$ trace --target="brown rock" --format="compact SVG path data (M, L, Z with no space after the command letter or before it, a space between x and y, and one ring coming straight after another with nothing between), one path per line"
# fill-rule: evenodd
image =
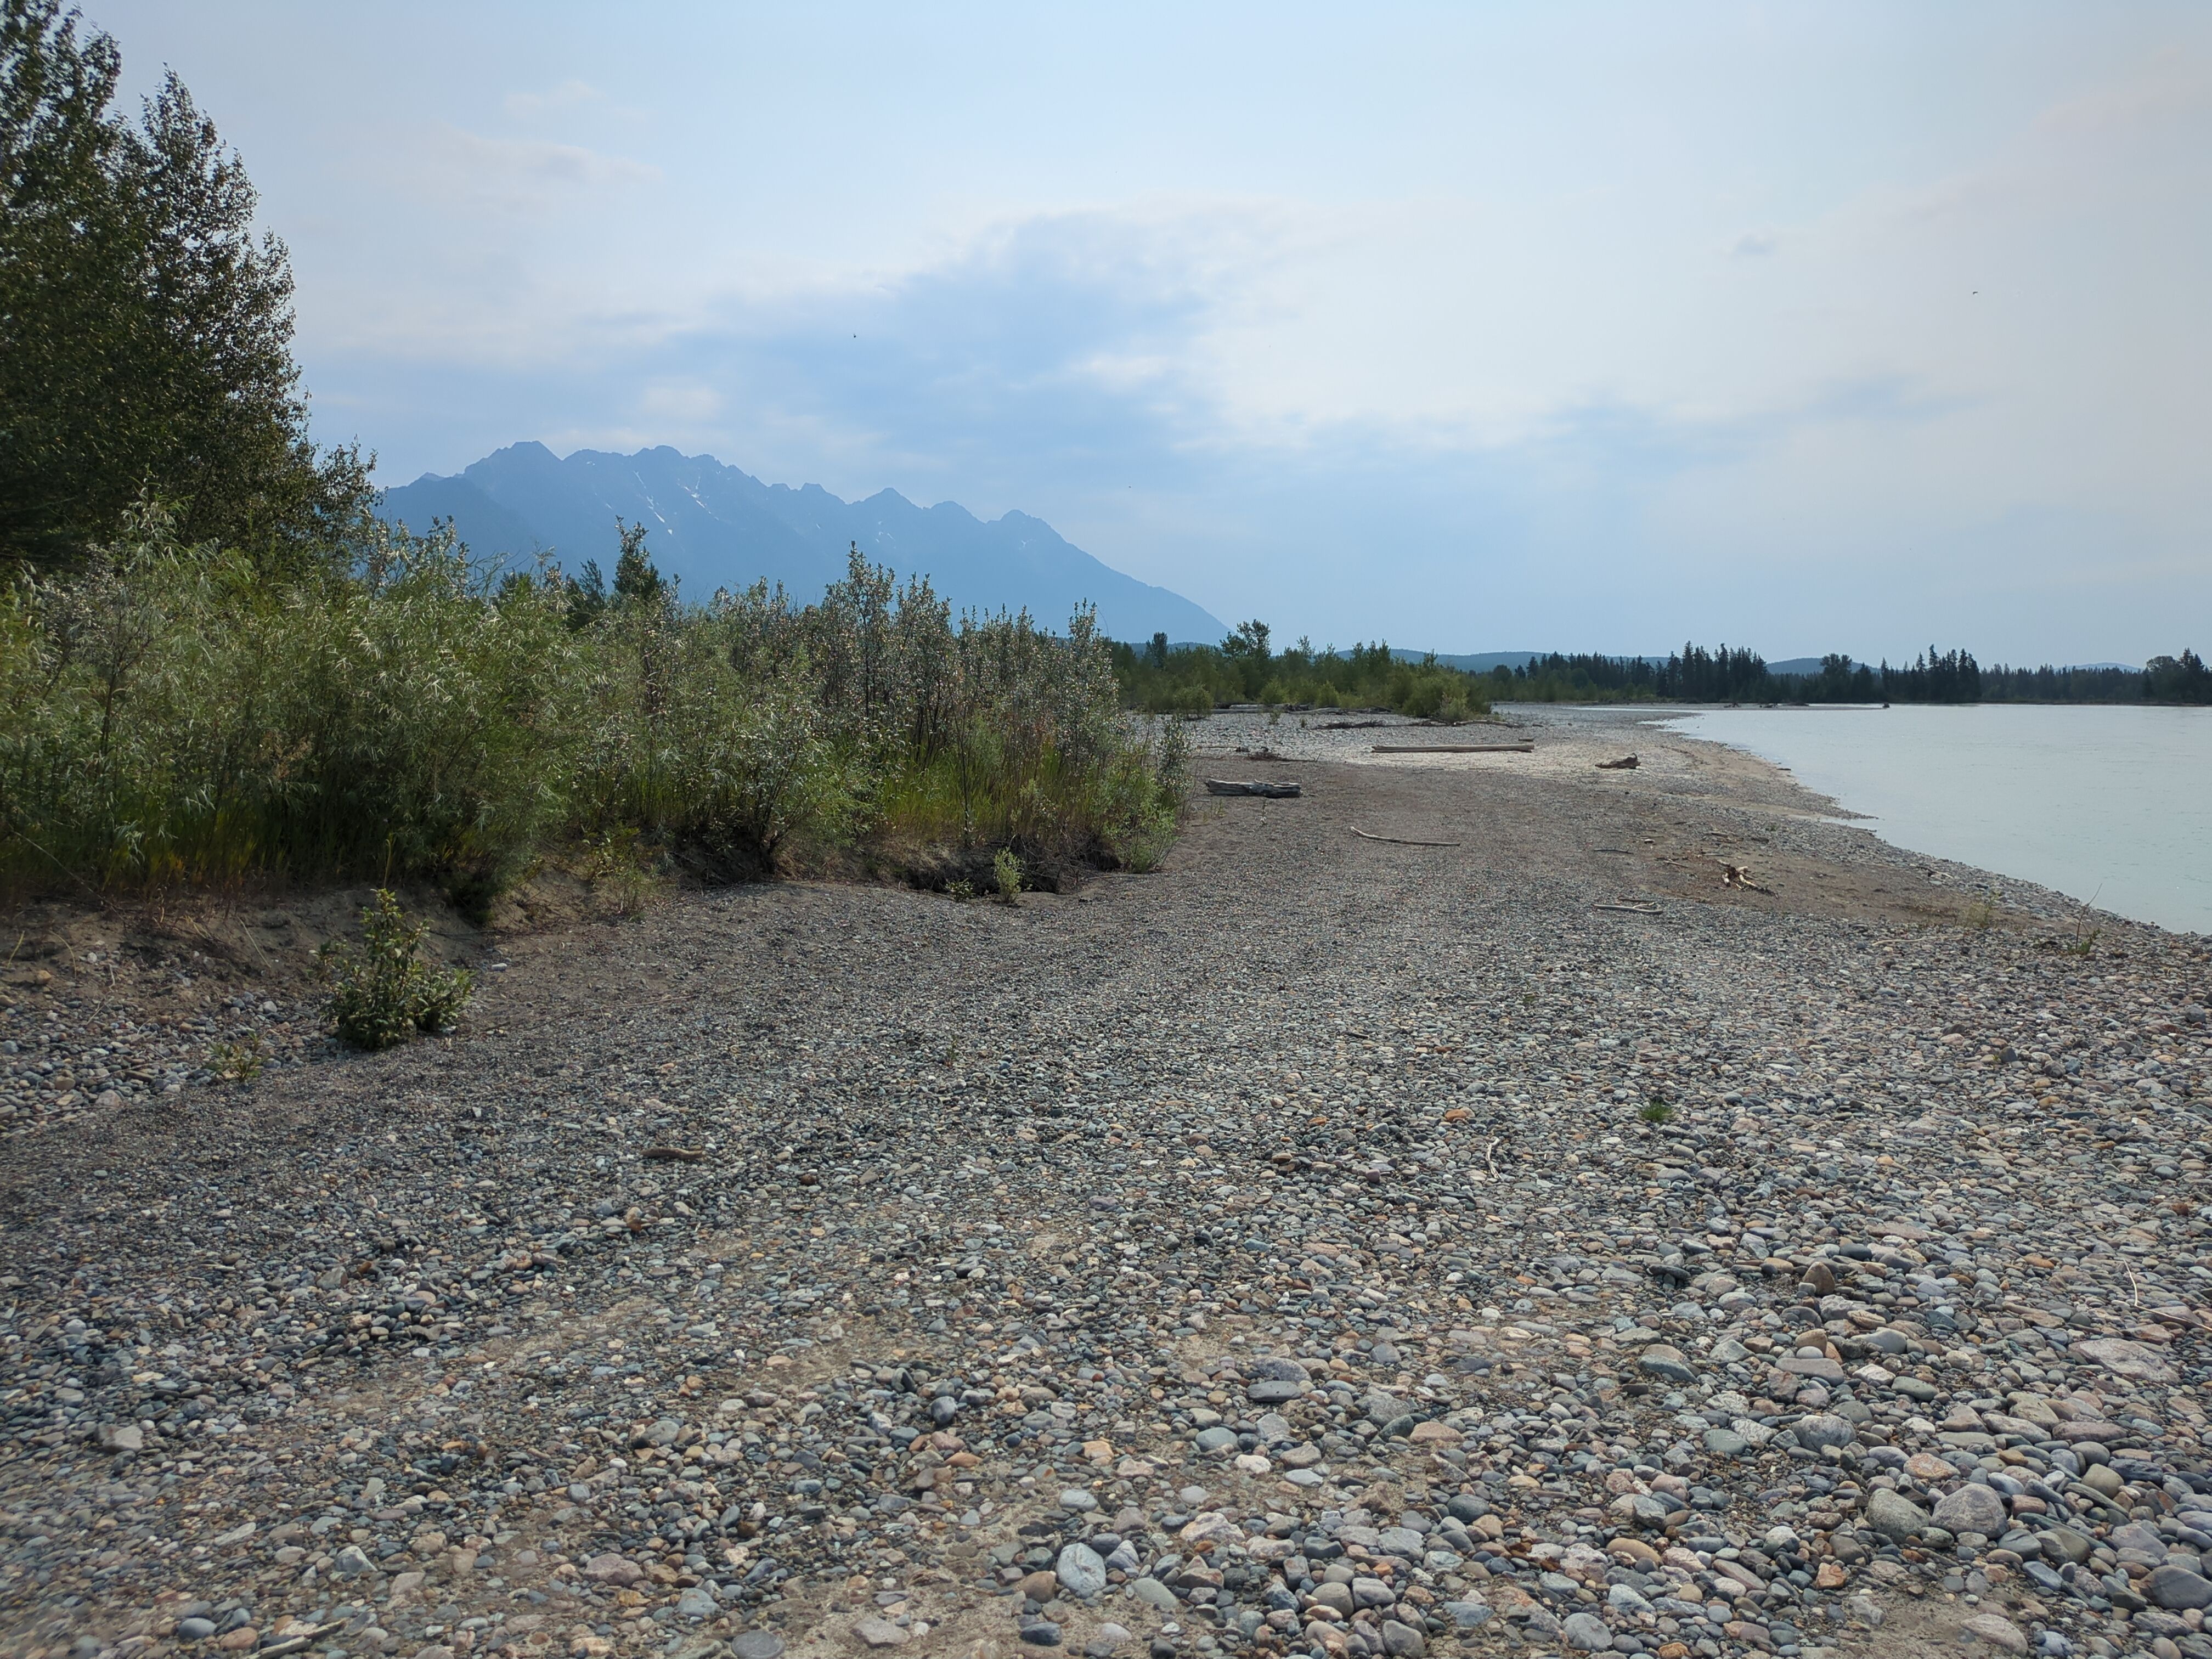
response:
M1982 1613L1964 1620L1960 1627L1962 1637L1986 1644L2004 1652L2024 1654L2030 1649L2027 1635L2009 1620L1996 1613Z
M625 1588L640 1582L645 1576L644 1571L634 1562L619 1554L610 1553L593 1557L580 1569L586 1578Z

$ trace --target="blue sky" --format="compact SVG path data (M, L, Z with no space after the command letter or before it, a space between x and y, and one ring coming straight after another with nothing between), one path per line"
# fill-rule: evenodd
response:
M1895 658L1935 639L1995 659L2133 660L2212 636L2212 7L2143 4L1213 7L317 5L84 0L139 86L171 64L243 155L299 278L300 349L322 436L362 439L395 483L532 437L561 450L669 443L782 482L1035 513L1110 564L1279 632L1466 651L1535 646L1630 652L1724 638L1782 657L1833 648Z

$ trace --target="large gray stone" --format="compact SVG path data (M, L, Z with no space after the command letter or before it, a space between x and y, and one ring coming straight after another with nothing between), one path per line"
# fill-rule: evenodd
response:
M1938 1499L1931 1514L1932 1523L1955 1534L1975 1534L1996 1538L2008 1528L2008 1509L2002 1495L1990 1486L1969 1482Z
M1816 1451L1830 1448L1840 1449L1850 1444L1856 1437L1854 1426L1841 1416L1826 1413L1814 1413L1802 1418L1795 1426L1795 1434L1801 1446Z
M2154 1568L2144 1585L2143 1595L2155 1606L2172 1611L2212 1607L2212 1580L2178 1565L2171 1564Z
M2054 1527L2045 1530L2039 1534L2039 1543L2045 1555L2053 1559L2077 1564L2087 1561L2094 1546L2089 1538L2069 1528Z
M1425 1650L1425 1639L1419 1629L1395 1620L1384 1620L1381 1631L1383 1650L1392 1659L1419 1659Z
M1086 1544L1079 1541L1067 1544L1060 1553L1055 1568L1060 1583L1072 1594L1084 1600L1101 1594L1107 1583L1107 1570L1102 1558Z
M1901 1544L1929 1525L1929 1515L1909 1500L1888 1489L1876 1489L1868 1500L1865 1511L1866 1522L1871 1529L1893 1542Z
M1686 1383L1696 1381L1696 1373L1680 1350L1663 1344L1654 1344L1645 1348L1638 1358L1638 1369L1647 1374L1670 1382Z
M1591 1613L1578 1612L1570 1615L1561 1623L1560 1632L1571 1649L1580 1651L1595 1652L1608 1650L1613 1644L1613 1632L1603 1619Z
M1173 1590L1158 1579L1147 1577L1134 1579L1130 1583L1128 1592L1133 1598L1164 1611L1175 1609L1179 1604Z

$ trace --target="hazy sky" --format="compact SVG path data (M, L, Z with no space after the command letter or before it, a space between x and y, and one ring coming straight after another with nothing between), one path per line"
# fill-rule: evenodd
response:
M84 0L88 18L118 38L134 87L173 65L244 156L298 275L301 353L324 438L361 438L398 483L527 437L567 450L669 443L782 482L1036 513L1109 563L1279 633L1464 650L1533 647L1637 651L1724 637L1781 657L1836 648L1896 658L1933 639L2005 659L2140 659L2212 632L2212 6L2073 3L1092 7L191 3L189 0Z

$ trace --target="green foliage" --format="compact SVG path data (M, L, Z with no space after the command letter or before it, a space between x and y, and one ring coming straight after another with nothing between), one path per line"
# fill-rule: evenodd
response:
M1653 1124L1663 1124L1672 1121L1674 1115L1672 1108L1662 1101L1655 1098L1640 1109L1638 1115L1643 1121Z
M258 1079L270 1055L267 1043L258 1032L238 1039L220 1041L211 1045L205 1058L206 1068L221 1080L250 1084Z
M664 579L644 550L648 529L643 524L626 525L617 517L619 550L613 587L616 603L634 607L654 607L674 599L674 586ZM596 577L597 565L587 562L586 568Z
M2178 658L2162 655L2151 658L2142 676L2142 696L2151 701L2199 704L2212 703L2212 671L2193 650L2185 647Z
M119 533L135 502L149 497L168 503L185 540L219 539L266 569L329 557L362 531L372 496L368 463L352 448L319 454L307 436L307 408L290 352L292 283L283 244L252 230L256 197L243 169L172 73L132 124L110 112L121 68L116 46L52 0L0 0L0 315L6 318L6 349L0 352L0 563L53 570Z
M422 960L419 948L428 927L406 917L391 890L380 889L361 915L364 939L359 947L335 939L322 948L321 963L332 984L328 1008L339 1037L357 1047L374 1051L396 1045L417 1030L435 1033L451 1027L473 993L473 976L468 970L438 969Z
M1218 646L1170 647L1160 635L1142 651L1116 645L1114 659L1124 705L1157 714L1204 714L1222 703L1256 703L1271 708L1386 708L1420 717L1470 719L1488 713L1491 686L1486 678L1461 672L1429 658L1417 663L1404 662L1384 644L1355 646L1348 653L1316 647L1305 638L1289 649L1275 652L1267 623L1247 621Z
M1001 901L1010 905L1017 903L1024 882L1021 861L1010 848L1000 848L994 857L994 878L995 888Z
M738 878L773 871L799 842L824 849L871 842L1022 847L1024 855L1147 867L1164 851L1181 799L1180 737L1119 713L1109 654L1085 612L1058 638L1016 617L952 618L925 581L899 585L854 555L848 578L810 607L762 587L686 608L651 564L641 534L626 535L624 575L580 619L577 584L553 571L503 572L474 567L446 528L424 539L378 526L354 568L275 579L241 555L178 543L170 520L149 511L65 574L21 578L0 592L0 688L12 716L0 729L0 882L19 888L68 878L112 887L227 878L250 872L428 878L474 913L547 853L620 847L632 872L673 850L701 873Z
M613 914L623 916L642 909L665 891L667 884L659 868L660 860L645 843L636 825L624 824L586 840L580 871Z
M605 613L609 599L603 574L596 560L585 560L577 576L565 582L565 618L571 629L580 631L595 623Z

